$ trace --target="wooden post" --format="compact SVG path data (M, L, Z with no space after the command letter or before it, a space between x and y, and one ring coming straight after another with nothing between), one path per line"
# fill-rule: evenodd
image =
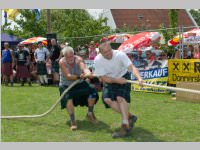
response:
M47 9L47 32L50 33L51 33L51 13L50 9Z

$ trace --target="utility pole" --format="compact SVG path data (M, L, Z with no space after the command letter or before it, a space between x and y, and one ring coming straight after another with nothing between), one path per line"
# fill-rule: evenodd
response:
M51 32L51 13L50 9L47 9L47 31L49 35Z

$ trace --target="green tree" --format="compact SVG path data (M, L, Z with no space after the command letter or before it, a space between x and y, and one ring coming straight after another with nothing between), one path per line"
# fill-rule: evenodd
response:
M104 25L108 19L101 16L97 19L95 19L86 11L88 10L80 9L52 9L51 12L51 27L52 33L56 33L58 38L61 42L65 41L69 42L74 46L75 46L88 43L89 41L93 40L98 41L101 37L101 36L93 38L94 35L102 35L106 33L109 33L110 29L110 27ZM36 21L35 12L27 9L25 10L20 10L21 15L20 19L17 19L13 21L18 24L13 28L15 29L11 29L9 23L6 27L5 24L2 28L2 31L15 35L21 38L28 38L36 36L46 36L47 30L47 10L43 9L40 11L41 15L41 19L38 21ZM85 37L87 36L89 38L77 38L80 37Z
M52 32L57 34L58 39L69 42L74 46L85 44L92 40L98 41L101 37L93 37L91 36L97 35L101 35L106 33L110 31L110 27L103 25L105 24L107 19L102 17L99 17L99 19L94 19L86 10L82 9L53 9L55 10L51 10L51 22ZM45 19L46 17L46 10L42 10L41 14ZM78 38L81 37L85 37L90 36L86 38Z
M177 34L177 29L176 29L178 26L178 16L179 10L177 9L170 9L168 14L169 18L170 25L169 26L170 29L166 29L168 28L162 24L161 23L160 28L162 30L160 30L164 37L166 43L171 39ZM170 54L174 53L173 48L174 47L169 47L165 45L161 45L161 49L165 50L168 54Z
M4 25L3 24L2 31L16 36L20 38L28 38L36 36L45 36L46 34L46 26L43 18L38 21L36 21L36 16L34 11L27 9L21 9L19 10L21 15L19 19L15 19L14 21L17 25L14 26L14 29L12 29L10 28L10 24Z
M200 25L200 9L197 10L191 9L190 12L194 19L198 25L199 27Z

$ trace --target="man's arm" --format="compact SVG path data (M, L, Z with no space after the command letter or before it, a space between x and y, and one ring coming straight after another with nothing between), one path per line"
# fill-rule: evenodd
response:
M112 84L110 83L124 84L126 83L126 79L124 78L114 78L106 76L100 76L100 78L102 82Z
M38 60L37 57L37 49L34 54L34 57L36 64Z
M81 74L81 78L85 79L86 78L91 78L89 79L94 78L94 74L89 70L87 66L84 62L82 58L78 58L79 64L80 67L83 72L83 74Z
M65 64L63 59L62 58L59 62L59 67L60 65L61 70L66 78L68 79L66 80L70 80L73 81L79 79L79 76L75 75L72 75L69 71Z
M45 52L46 58L45 62L47 63L49 61L50 57L50 53L48 49L46 48L45 47Z
M61 47L59 45L59 53L60 51L59 58L55 61L59 61L62 57L63 56Z
M29 53L27 51L26 60L26 64L29 65L30 64L30 60L31 58Z
M12 69L14 67L17 61L15 56L14 51L11 51L11 56L13 61L12 62Z
M139 83L142 87L143 81L142 77L141 77L139 72L137 68L132 64L130 66L129 64L128 70L132 72L137 78L139 82Z
M79 65L81 69L85 75L91 75L91 73L87 66L86 65L83 61L82 58L78 61L80 61L79 64Z

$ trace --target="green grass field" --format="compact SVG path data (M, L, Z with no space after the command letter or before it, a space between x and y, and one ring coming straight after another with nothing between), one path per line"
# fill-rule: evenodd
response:
M78 130L74 132L71 131L69 127L69 118L65 110L60 110L60 105L49 115L43 118L18 120L1 120L1 131L2 141L16 142L32 142L76 142L105 142L109 141L120 142L135 142L176 141L200 141L200 104L182 102L171 100L171 96L168 94L158 94L138 92L131 92L132 101L130 107L131 112L135 113L138 117L138 121L136 124L134 129L129 137L117 139L112 139L111 135L113 131L118 130L121 122L119 114L115 113L110 109L105 109L101 99L100 99L95 108L95 113L99 121L98 125L94 125L87 121L86 122L85 116L87 111L87 107L76 107L75 112L76 118L78 125ZM16 85L13 87L9 87L1 86L1 105L2 115L22 115L41 114L50 108L59 97L58 87L41 87L35 84L32 87Z

